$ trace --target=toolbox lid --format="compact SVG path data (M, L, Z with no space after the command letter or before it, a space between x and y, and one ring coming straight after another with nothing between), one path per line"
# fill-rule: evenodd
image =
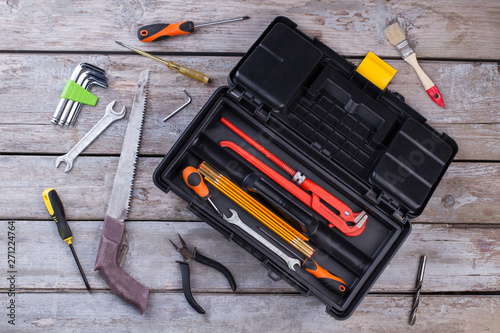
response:
M277 23L257 47L252 51L250 56L234 74L234 82L243 86L257 95L273 108L283 109L298 90L322 57L322 52L297 33L282 23ZM287 38L282 38L285 34Z
M355 71L356 66L319 41L313 40L297 29L294 22L284 17L277 17L231 71L228 81L231 91L241 105L265 123L277 122L284 123L295 132L297 140L291 144L300 148L305 157L322 165L330 165L329 171L354 193L381 209L388 215L404 221L421 214L449 165L458 151L456 143L447 135L439 133L426 123L426 119L404 102L403 97L386 89L382 90Z

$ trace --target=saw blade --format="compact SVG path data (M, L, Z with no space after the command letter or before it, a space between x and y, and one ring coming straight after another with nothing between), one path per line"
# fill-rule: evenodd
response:
M140 75L135 94L132 107L129 118L118 166L114 181L110 199L107 211L107 215L121 221L125 220L128 213L131 197L136 164L140 143L143 120L146 106L147 92L147 88L149 77L149 70L144 70Z

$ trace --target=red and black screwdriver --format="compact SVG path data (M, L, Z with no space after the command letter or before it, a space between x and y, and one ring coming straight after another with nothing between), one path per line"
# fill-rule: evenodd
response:
M143 42L154 42L163 40L170 37L181 35L186 35L191 33L195 31L195 24L191 21L183 21L177 23L171 24L165 23L153 24L140 27L137 32L138 39ZM196 25L196 28L198 28L211 25L220 24L244 20L251 18L248 16L243 17L235 18L217 21L199 24Z
M65 215L64 208L60 199L55 189L51 188L47 188L43 193L43 197L45 205L49 213L53 219L56 223L60 235L63 240L67 242L71 250L83 279L88 292L92 294L92 291L86 277L72 244L72 233L70 228L66 220Z

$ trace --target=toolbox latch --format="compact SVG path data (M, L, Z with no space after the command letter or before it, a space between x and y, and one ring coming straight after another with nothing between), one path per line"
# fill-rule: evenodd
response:
M250 91L245 89L238 85L236 85L230 89L229 92L238 102L241 107L242 107L259 121L263 123L267 122L272 111L271 107L267 105Z

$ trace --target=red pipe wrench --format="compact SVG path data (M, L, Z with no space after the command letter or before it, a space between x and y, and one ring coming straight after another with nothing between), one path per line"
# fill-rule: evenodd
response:
M296 172L282 161L248 136L236 127L225 118L221 118L222 122L237 134L239 135L281 168L294 177L294 181L304 189L303 190L233 142L227 141L222 141L219 143L222 147L226 147L230 148L293 195L326 219L330 223L330 227L334 226L348 236L358 236L363 232L366 226L365 223L368 217L366 212L354 213L349 207L315 183L307 178L300 172ZM338 211L340 215L336 214L323 204L322 200L330 205ZM352 227L347 222L355 223ZM311 192L311 194L304 191L305 190Z

